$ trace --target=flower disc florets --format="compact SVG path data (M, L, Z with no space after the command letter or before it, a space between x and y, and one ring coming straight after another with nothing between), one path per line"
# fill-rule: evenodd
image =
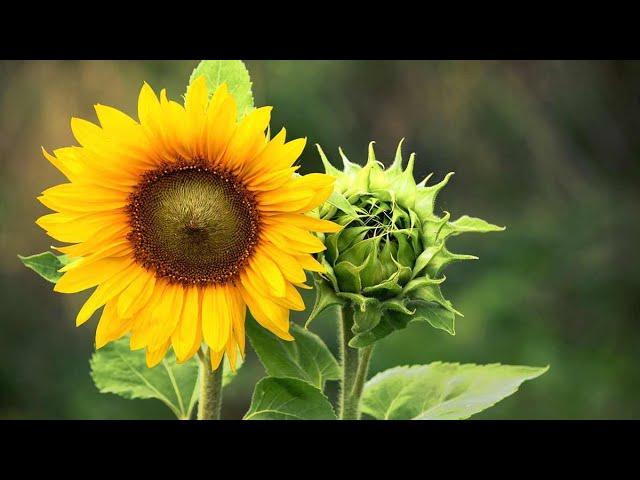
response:
M319 217L338 223L344 227L341 231L328 235L324 239L327 250L318 256L328 273L317 277L318 297L310 321L330 305L352 305L354 309L353 338L349 344L354 347L364 347L398 329L404 328L411 320L425 320L433 326L454 334L454 315L461 315L442 294L439 286L445 279L441 272L445 266L454 261L473 259L478 257L451 253L444 244L449 237L467 232L487 232L505 229L466 215L451 223L449 212L439 216L434 213L435 198L453 174L449 173L440 183L426 186L429 176L420 183L416 183L413 176L415 153L410 156L407 166L403 171L400 142L393 164L387 169L376 160L372 142L369 147L368 162L362 166L350 162L340 149L344 165L343 172L330 165L322 150L318 147L327 174L336 177L334 193L319 209Z

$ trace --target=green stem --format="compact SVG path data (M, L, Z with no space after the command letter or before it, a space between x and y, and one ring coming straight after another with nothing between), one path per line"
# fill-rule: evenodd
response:
M341 309L339 326L340 332L340 354L343 372L340 389L339 406L339 418L343 420L356 420L360 418L359 407L359 403L367 373L372 350L372 346L359 350L348 345L349 341L354 337L351 329L353 325L353 310L351 306L346 306Z
M359 403L367 377L368 370L371 357L373 350L373 345L368 346L360 349L359 354L359 363L357 372L354 381L352 391L352 395L357 401L357 408ZM358 407L358 418L360 418L359 413L359 409Z
M223 362L221 362L218 368L212 372L209 354L199 351L198 355L200 362L199 377L200 389L197 418L199 420L218 420L221 418L222 392Z

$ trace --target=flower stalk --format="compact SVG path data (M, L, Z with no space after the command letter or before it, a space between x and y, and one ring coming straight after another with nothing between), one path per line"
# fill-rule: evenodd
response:
M207 348L207 354L201 350L197 353L200 361L199 376L200 391L199 396L197 418L199 420L220 420L221 416L222 399L223 391L222 384L224 363L222 361L215 371L211 371L210 351Z
M340 309L339 327L340 333L340 353L343 375L341 380L339 402L339 418L342 420L358 420L360 417L359 404L367 374L373 346L366 347L361 349L350 347L349 344L353 337L352 329L354 322L353 318L354 312L350 306L345 306Z

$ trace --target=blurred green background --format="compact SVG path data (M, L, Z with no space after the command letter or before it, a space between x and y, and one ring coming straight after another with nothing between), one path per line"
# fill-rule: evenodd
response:
M302 158L303 172L317 171L321 166L313 144L319 143L336 163L339 145L353 161L365 161L368 141L376 140L378 158L388 163L400 138L405 137L405 153L417 152L416 177L434 172L437 180L451 170L457 173L439 197L439 208L451 212L453 217L468 213L508 227L505 233L455 238L451 249L480 256L480 261L450 266L444 292L466 316L458 320L455 338L424 325L414 325L381 341L371 362L373 372L397 365L443 361L551 365L549 373L523 386L520 392L474 418L497 419L575 419L640 418L640 280L638 256L640 189L640 62L486 61L248 61L257 105L274 105L272 130L286 125L290 137L307 136L309 141ZM88 294L66 295L51 293L52 286L21 265L15 255L41 252L54 243L33 221L47 211L34 197L63 178L40 154L40 145L50 150L74 143L68 122L73 115L95 121L93 103L112 105L135 117L138 91L144 80L158 90L165 86L173 99L181 96L196 61L14 61L0 63L0 376L0 418L170 418L170 412L153 400L129 401L98 393L90 380L88 361L92 352L96 319L79 329L74 326L75 313ZM252 351L234 383L225 392L224 418L240 418L249 405L253 384L264 374ZM327 313L313 324L335 352L334 319Z

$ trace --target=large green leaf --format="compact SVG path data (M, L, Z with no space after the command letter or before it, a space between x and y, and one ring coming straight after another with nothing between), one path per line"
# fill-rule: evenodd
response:
M321 338L312 332L292 323L291 332L296 341L283 341L259 325L252 319L247 319L246 326L247 334L253 347L269 375L275 377L287 377L301 379L322 390L326 380L336 380L340 378L341 374L338 363Z
M252 83L250 79L249 73L244 63L240 60L202 60L192 73L189 82L190 85L199 76L204 75L208 86L209 94L212 95L221 83L226 83L229 92L233 97L236 103L238 112L238 117L241 118L252 110L254 105L252 90Z
M50 282L55 283L61 278L63 274L58 272L59 269L68 264L72 260L66 255L61 255L57 256L51 252L47 251L42 253L29 256L24 256L18 255L18 257L26 267L32 269L42 277Z
M177 363L173 352L168 352L164 360L154 368L147 368L144 350L130 351L128 338L123 338L108 344L94 353L90 362L92 379L101 393L113 393L128 399L156 399L161 401L180 419L190 418L198 398L198 374L199 364L196 356L181 364ZM236 374L230 370L226 360L222 385L228 384ZM239 358L238 367L241 363Z
M546 372L549 367L512 366L496 364L483 365L436 362L428 365L400 366L385 371L370 379L365 386L361 404L362 412L372 416L377 419L392 420L465 419L492 406L496 403L515 392L523 382L537 377Z
M302 380L291 378L266 377L256 384L250 408L243 419L248 420L336 420L336 416L330 403L320 390Z

